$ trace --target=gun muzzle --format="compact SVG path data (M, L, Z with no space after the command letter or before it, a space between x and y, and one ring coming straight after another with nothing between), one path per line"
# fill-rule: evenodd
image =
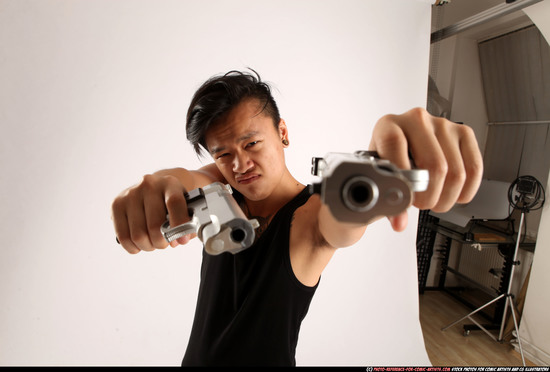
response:
M161 231L166 240L170 242L187 234L196 233L198 238L202 241L206 252L212 255L216 255L226 252L235 254L251 246L255 239L255 230L259 225L258 221L254 219L248 220L232 195L230 186L216 182L199 189L195 189L185 195L191 218L190 222L174 227L170 227L168 219L161 227Z

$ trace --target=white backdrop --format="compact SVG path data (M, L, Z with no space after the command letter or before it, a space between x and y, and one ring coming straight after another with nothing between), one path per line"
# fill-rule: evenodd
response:
M367 148L373 123L385 113L400 113L415 106L426 106L431 2L416 0L385 1L365 0L190 1L150 0L0 0L0 333L0 365L178 365L184 353L193 318L200 269L200 242L175 249L130 255L116 244L110 218L110 202L122 189L139 181L141 175L172 166L197 167L201 165L184 136L185 111L195 89L208 77L233 69L253 68L276 87L275 95L291 135L287 158L291 171L304 183L311 182L310 158L332 151L350 151ZM404 233L393 233L386 219L372 226L358 245L338 252L325 272L302 329L297 352L297 365L429 365L419 324L415 246L417 211L410 210L410 226Z

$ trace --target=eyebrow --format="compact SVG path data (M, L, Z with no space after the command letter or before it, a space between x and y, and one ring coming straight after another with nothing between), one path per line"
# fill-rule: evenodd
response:
M238 143L245 141L259 134L259 132L257 131L251 131L238 138L236 141ZM220 146L218 147L214 147L210 150L210 154L213 155L220 152L225 151L226 147L224 146Z

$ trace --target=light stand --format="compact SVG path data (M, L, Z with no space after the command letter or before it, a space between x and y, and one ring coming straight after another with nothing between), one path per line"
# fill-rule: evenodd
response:
M515 268L519 263L517 260L517 256L521 239L521 232L523 227L525 214L532 210L541 208L544 203L544 190L540 184L534 177L526 176L517 178L511 185L509 191L509 199L510 203L513 207L521 210L521 214L518 232L513 256L508 284L507 291L458 320L442 328L442 332L467 318L488 335L495 341L502 342L506 318L508 307L510 307L522 360L523 366L525 366L525 362L521 340L519 333L518 320L516 316L519 313L513 299L513 295L511 292ZM498 339L484 327L472 318L473 315L501 299L505 299L505 304ZM514 197L515 192L520 193Z

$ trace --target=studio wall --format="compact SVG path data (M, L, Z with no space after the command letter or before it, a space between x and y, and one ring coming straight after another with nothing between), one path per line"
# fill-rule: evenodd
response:
M199 242L155 252L129 255L116 243L110 216L110 204L116 195L148 173L170 167L198 168L209 160L197 158L185 138L184 125L187 106L196 88L209 77L233 69L253 68L274 87L275 96L290 132L290 147L285 151L289 168L303 184L315 180L309 173L311 157L337 151L351 151L367 148L375 121L385 113L401 113L415 106L425 106L427 90L431 4L427 1L303 0L254 1L142 0L0 0L0 268L0 365L178 365L184 353L192 323L199 280L201 248ZM297 365L429 365L419 324L415 241L417 210L409 210L409 227L402 233L394 233L385 219L373 224L359 243L336 254L323 276L302 328L297 353Z

